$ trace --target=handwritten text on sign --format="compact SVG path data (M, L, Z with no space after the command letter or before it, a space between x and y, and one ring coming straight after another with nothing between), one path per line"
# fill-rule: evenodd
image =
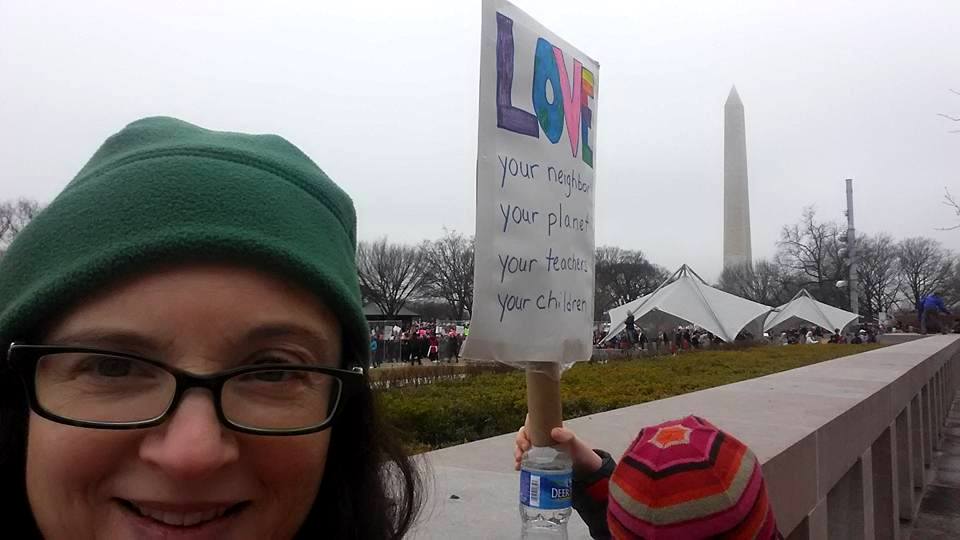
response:
M537 361L570 362L590 358L593 310L595 138L598 65L505 0L485 0L482 33L480 118L477 190L477 225L474 304L471 333L464 350L465 357L514 363Z

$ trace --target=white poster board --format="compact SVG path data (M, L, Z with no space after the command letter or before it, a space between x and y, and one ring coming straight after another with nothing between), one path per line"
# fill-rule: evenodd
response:
M498 361L519 366L528 362L556 362L564 364L590 359L592 351L594 272L594 208L598 79L598 64L504 0L483 0L477 183L477 215L474 298L470 333L462 355L469 359Z

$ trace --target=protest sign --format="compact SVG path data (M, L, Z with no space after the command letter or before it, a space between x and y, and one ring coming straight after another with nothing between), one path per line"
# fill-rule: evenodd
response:
M505 0L485 0L483 4L477 180L477 212L474 299L470 333L463 350L465 358L497 361L520 366L543 362L565 365L589 359L592 352L594 269L594 210L598 76L598 64Z
M562 425L559 379L562 367L591 358L594 291L594 209L598 75L598 64L511 4L502 0L484 0L482 11L480 97L477 171L477 216L475 254L474 297L470 332L462 354L466 359L491 360L527 368L528 434L535 446L551 446L550 428Z

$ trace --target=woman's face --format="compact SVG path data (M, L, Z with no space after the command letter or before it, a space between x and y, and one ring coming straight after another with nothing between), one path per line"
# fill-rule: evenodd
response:
M30 505L46 539L285 539L293 537L311 508L322 479L331 430L308 435L280 437L244 435L219 424L209 390L195 388L187 391L174 414L161 426L126 431L77 428L49 421L30 413L26 476ZM281 359L338 367L341 354L341 329L335 316L308 292L256 271L226 266L192 266L156 272L122 283L65 314L46 336L45 344L82 345L154 358L198 375L246 364ZM199 519L206 520L190 527L177 525Z

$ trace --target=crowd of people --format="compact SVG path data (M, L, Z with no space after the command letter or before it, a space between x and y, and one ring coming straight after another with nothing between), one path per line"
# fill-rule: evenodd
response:
M596 348L623 350L637 349L654 354L670 353L675 354L689 350L713 347L723 344L723 340L708 331L692 325L678 327L672 331L661 331L650 337L640 328L625 329L617 335L603 342L606 333L601 329L596 330L594 334L594 343ZM737 339L747 339L744 334Z
M659 330L651 336L638 326L633 314L628 314L622 332L605 340L607 332L602 325L595 329L593 338L594 348L627 351L636 349L646 354L677 354L687 350L704 348L722 344L723 340L706 330L694 325L678 327L674 329ZM763 339L769 343L782 345L805 344L856 344L877 342L879 334L886 332L916 332L919 328L898 322L888 328L872 324L863 324L843 332L838 327L831 332L817 326L792 328L772 334L764 333ZM937 292L931 292L920 300L916 307L920 333L946 333L950 330L960 333L960 322L956 321ZM745 331L736 336L736 341L753 339L752 335Z
M818 344L822 343L835 344L849 344L876 343L880 329L872 326L866 326L844 333L840 329L836 329L831 333L825 331L819 327L808 328L803 326L799 328L782 331L777 337L766 336L769 341L782 345L805 344Z
M459 362L460 352L464 340L469 334L469 322L458 324L451 324L431 321L411 323L408 327L402 328L399 321L382 324L371 323L370 336L370 367L379 367L385 363L408 363L412 365L423 365L423 359L436 364L444 361L455 363Z
M650 337L628 316L623 329L619 334L605 340L606 334L602 326L594 330L594 342L595 348L626 351L635 350L651 354L678 354L686 351L719 346L723 344L723 340L710 332L695 325L679 326L671 331L662 330ZM881 330L871 325L865 325L842 333L838 327L831 333L817 326L792 328L773 335L764 332L763 340L772 344L788 345L799 344L848 344L875 343ZM736 341L751 341L754 336L746 330L736 336Z

